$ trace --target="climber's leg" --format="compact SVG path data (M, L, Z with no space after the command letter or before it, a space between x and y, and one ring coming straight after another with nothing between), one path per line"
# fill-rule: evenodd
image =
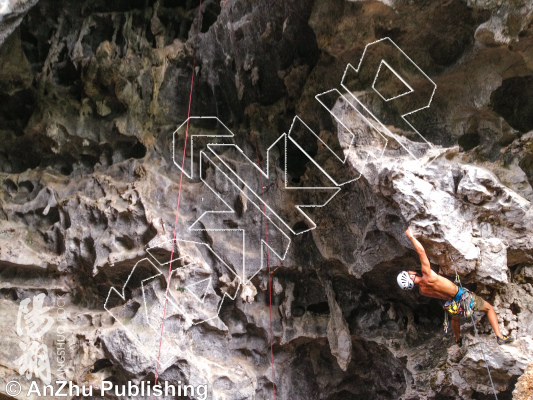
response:
M452 330L454 334L456 342L459 342L460 338L460 317L456 315L451 317L451 324Z
M496 314L492 305L487 302L480 297L472 293L473 301L473 307L472 307L474 311L484 311L487 315L487 317L497 337L497 341L499 345L509 343L516 340L510 335L504 337L499 330L499 326Z
M498 338L503 338L503 337L500 331L496 314L494 310L493 306L486 301L484 301L483 306L478 310L486 312L488 320L494 331L494 332Z

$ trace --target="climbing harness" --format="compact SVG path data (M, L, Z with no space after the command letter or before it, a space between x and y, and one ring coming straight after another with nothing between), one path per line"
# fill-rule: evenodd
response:
M456 278L454 283L459 286L458 293L454 298L447 301L446 302L443 307L446 311L443 325L445 333L448 333L450 325L448 313L452 315L463 316L467 318L471 317L473 310L473 298L468 290L463 288L459 276L456 270ZM456 298L459 296L458 300Z
M446 305L451 301L457 306L456 312L451 312L449 313L462 315L466 317L470 317L473 325L476 338L478 344L479 344L483 358L485 363L495 399L498 400L496 390L492 378L490 370L485 354L483 345L480 340L476 326L473 316L472 305L473 301L473 297L469 294L470 292L462 287L462 286L453 257L450 254L450 257L454 266L456 277L455 284L459 285L460 290L462 289L464 292L458 305L453 299L446 302L445 307L446 309L445 314L444 329L447 334L449 327L448 307L447 309ZM466 295L470 300L470 302L467 301L468 304L463 304L463 300Z
M473 311L473 297L469 291L460 287L458 291L459 299L456 300L457 295L452 299L448 300L444 305L444 307L450 314L455 315L459 315L467 317L470 317Z

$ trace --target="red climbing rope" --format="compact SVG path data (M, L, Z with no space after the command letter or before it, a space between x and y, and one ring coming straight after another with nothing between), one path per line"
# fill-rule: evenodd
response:
M263 204L264 212L265 230L265 234L267 258L268 269L269 285L269 305L270 327L270 344L271 356L272 376L273 392L274 400L276 399L275 382L274 357L273 352L273 336L272 313L272 296L271 267L269 257L268 238L268 234L266 213L265 190L263 183L262 176L262 172L259 173L262 192ZM257 156L257 161L259 169L263 169L261 167L257 145L257 140L255 143L256 154Z
M165 298L159 346L154 385L157 384L163 335L167 304L168 293L170 286L170 281L174 249L174 245L176 237L180 202L182 185L183 173L185 158L188 135L192 97L194 82L195 65L196 59L195 57L196 45L194 49L192 75L191 82L186 130L185 141L178 194L178 200L176 210L176 215L173 236L173 246L171 252L168 274L167 286ZM275 372L274 367L273 344L272 306L272 292L271 271L268 246L268 233L266 217L265 193L263 185L262 176L260 172L260 177L262 190L265 219L265 230L267 250L267 259L269 275L269 301L270 323L270 343L272 371L273 394L275 400L276 396L275 387ZM234 39L234 30L229 11L228 3L226 1L226 7L231 29L231 37L237 59L238 61L238 51ZM199 26L201 19L201 8L202 4L200 0L198 22ZM258 150L256 142L256 150L258 165L261 170ZM196 41L198 39L199 28L198 29ZM239 63L237 63L237 70L239 67Z
M170 285L172 264L177 230L179 210L181 194L183 174L185 160L189 126L191 109L193 88L194 84L195 66L196 61L195 54L197 46L195 44L193 55L193 63L188 110L188 117L186 126L186 130L180 179L178 194L178 200L176 210L175 223L174 228L171 254L168 272L167 285L164 306L159 346L154 385L156 385L158 380L158 374L160 363L160 359L163 336L167 305L167 301ZM201 10L202 4L200 0L198 15L198 28L196 40L197 42L200 30L201 14ZM155 395L151 398L154 399Z
M267 248L266 247L267 256L269 283L269 307L270 329L270 348L271 356L272 376L273 396L274 400L276 399L275 380L274 358L273 351L273 335L272 312L272 293L271 270L269 257L268 238L268 234L266 214L265 189L263 183L261 171L259 174L262 191L264 213L265 229L265 237ZM236 67L237 73L238 75L240 66L238 49L235 43L235 34L228 4L229 0L227 0L225 4L230 24L231 34L231 39L236 59ZM255 145L258 166L261 170L261 167L257 145L257 139Z

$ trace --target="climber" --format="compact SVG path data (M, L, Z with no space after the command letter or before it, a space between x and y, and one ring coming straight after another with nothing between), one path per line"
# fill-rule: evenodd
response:
M456 285L446 278L435 273L430 267L430 263L423 247L419 241L414 237L409 226L405 233L412 243L420 258L422 273L422 277L413 271L403 271L398 275L397 280L400 287L405 290L409 290L413 289L414 285L418 285L421 294L425 296L451 301L446 304L452 304L455 306L462 304L460 300L466 300L466 304L470 304L472 311L482 311L486 313L489 321L497 337L497 342L499 345L511 342L515 339L511 336L503 336L499 329L497 317L492 305L475 294L463 288ZM459 316L456 310L451 312L452 316L452 320L451 325L457 344L462 347L462 339L460 336L460 325Z

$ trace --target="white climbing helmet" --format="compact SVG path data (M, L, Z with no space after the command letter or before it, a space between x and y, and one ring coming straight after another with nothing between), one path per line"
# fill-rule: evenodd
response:
M406 271L402 271L402 272L398 274L397 279L398 285L404 290L412 290L414 286L414 282L413 281L410 277L408 272Z

